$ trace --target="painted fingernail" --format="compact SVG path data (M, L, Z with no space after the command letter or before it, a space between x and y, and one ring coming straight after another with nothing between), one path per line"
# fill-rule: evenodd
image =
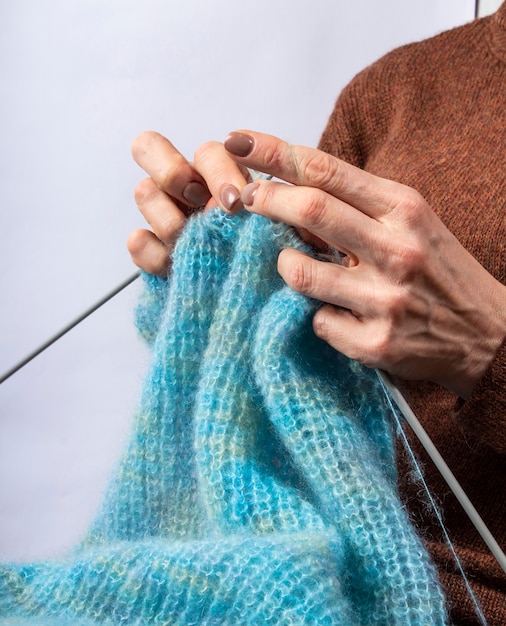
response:
M220 198L222 206L225 210L230 212L234 212L242 206L240 192L232 185L225 185L220 192Z
M244 205L250 206L253 204L255 196L259 186L258 183L250 183L244 187L241 193L241 199Z
M231 153L237 156L242 157L248 156L252 152L254 145L254 141L252 137L246 134L237 132L232 132L226 137L224 144L225 148Z
M193 181L188 184L183 191L183 197L191 204L197 207L201 207L205 205L210 198L211 194L205 186L198 182Z

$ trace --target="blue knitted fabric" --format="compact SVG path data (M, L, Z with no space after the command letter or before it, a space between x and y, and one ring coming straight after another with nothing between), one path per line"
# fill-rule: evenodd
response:
M397 495L393 434L387 405L374 373L343 357L313 335L310 323L316 304L285 287L276 270L277 253L286 246L305 248L290 228L244 212L236 216L210 211L191 218L176 248L170 280L145 276L146 289L137 311L138 328L151 346L152 359L127 449L114 475L102 507L85 540L63 560L19 566L0 565L0 616L5 624L204 625L445 625L446 607L434 568Z

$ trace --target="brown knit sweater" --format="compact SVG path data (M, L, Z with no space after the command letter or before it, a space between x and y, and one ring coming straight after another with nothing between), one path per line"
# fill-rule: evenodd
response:
M320 144L322 149L378 175L412 186L422 194L447 226L488 271L504 284L506 274L506 1L494 16L473 22L425 41L397 49L360 73L339 97ZM401 382L401 387L410 404L502 548L506 549L506 348L504 344L490 369L466 403L436 385L427 383ZM423 465L429 488L439 501L447 528L490 625L506 626L506 577L417 441L411 436L412 443ZM478 623L471 603L420 485L410 479L410 468L404 451L399 450L401 491L438 565L443 583L446 587L454 621L459 624Z

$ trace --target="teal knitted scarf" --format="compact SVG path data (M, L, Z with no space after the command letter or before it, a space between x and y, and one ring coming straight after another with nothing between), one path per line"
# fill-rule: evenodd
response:
M284 246L306 249L291 228L245 213L230 217L215 209L191 218L177 245L170 280L144 275L145 289L137 310L137 327L151 346L152 358L126 451L116 470L101 509L85 540L64 559L25 565L0 565L0 620L2 624L204 625L438 625L446 623L446 606L434 568L401 503L396 488L394 436L388 405L374 373L337 353L313 334L310 321L317 304L285 287L276 270L277 255Z

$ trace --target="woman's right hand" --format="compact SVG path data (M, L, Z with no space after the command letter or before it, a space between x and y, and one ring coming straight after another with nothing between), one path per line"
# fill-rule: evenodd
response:
M187 161L168 139L153 131L146 131L137 137L132 145L133 158L149 175L135 187L135 198L136 204L152 230L142 229L133 231L128 238L127 246L134 263L146 272L157 275L166 275L170 264L171 251L187 217L196 210L217 205L227 212L235 212L241 208L240 192L247 182L247 173L232 160L222 144L217 142L206 142L196 151L193 164Z

